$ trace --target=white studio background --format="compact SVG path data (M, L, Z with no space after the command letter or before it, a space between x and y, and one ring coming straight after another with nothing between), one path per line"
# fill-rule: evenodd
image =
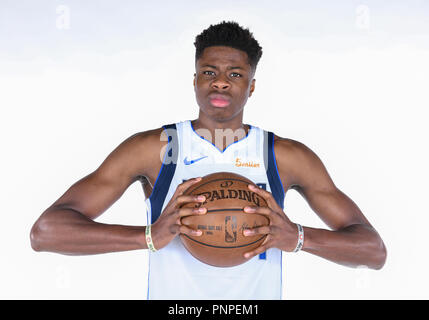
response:
M146 299L147 255L143 250L91 256L72 257L49 253L36 253L30 248L29 233L32 225L41 213L76 181L93 171L119 143L134 133L159 127L164 124L196 118L198 114L192 84L194 69L194 37L204 29L223 20L233 20L250 29L263 47L264 52L256 74L256 91L246 106L245 122L302 142L316 152L325 164L338 187L355 201L382 236L388 248L388 260L383 269L378 271L343 267L304 252L284 255L284 299L427 299L429 259L426 250L426 231L429 221L426 203L428 150L427 145L429 50L429 1L217 1L213 3L201 1L16 1L0 0L0 109L1 156L0 299ZM147 221L142 187L136 182L98 221L118 224L145 225ZM292 220L308 226L326 227L295 191L289 191L286 198L285 211Z

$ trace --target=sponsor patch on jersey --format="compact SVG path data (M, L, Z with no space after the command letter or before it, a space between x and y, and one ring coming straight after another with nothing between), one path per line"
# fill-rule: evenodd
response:
M250 161L246 161L242 159L237 157L235 161L235 166L238 167L247 167L258 168L260 167L260 163L258 162Z

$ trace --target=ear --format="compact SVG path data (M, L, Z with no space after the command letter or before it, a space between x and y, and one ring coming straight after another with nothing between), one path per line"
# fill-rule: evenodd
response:
M194 73L193 85L194 87L195 89L195 87L196 73Z
M251 97L253 92L255 88L255 83L256 79L252 79L250 87L249 97Z

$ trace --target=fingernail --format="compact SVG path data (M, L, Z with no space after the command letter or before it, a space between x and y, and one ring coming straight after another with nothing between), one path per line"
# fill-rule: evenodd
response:
M255 190L256 188L254 185L250 184L249 183L249 187L251 190Z
M196 232L195 230L195 234L198 236L199 236L203 233L202 232L201 230L197 230Z
M245 236L251 235L252 233L252 231L250 230L244 230L243 232Z
M244 254L245 259L246 258L249 258L250 254L248 253Z
M255 209L251 207L246 207L243 209L247 212L255 212Z
M199 196L197 197L198 201L205 201L205 196Z
M206 212L206 208L199 208L198 212L199 211L201 213L205 213Z

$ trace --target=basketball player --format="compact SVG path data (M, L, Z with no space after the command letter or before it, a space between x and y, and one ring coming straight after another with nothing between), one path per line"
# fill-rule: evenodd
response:
M193 84L199 109L198 119L183 121L133 135L118 146L96 170L74 184L39 217L31 231L31 244L34 250L55 252L70 255L96 254L149 248L148 299L281 299L282 285L281 265L283 252L304 251L349 267L364 266L379 270L386 261L386 251L383 241L354 202L336 187L318 156L302 143L278 136L255 126L242 123L245 104L255 91L255 71L263 50L251 33L234 22L224 22L212 25L196 37L196 67ZM201 230L194 230L180 223L180 217L205 214L205 209L179 208L182 204L204 202L206 198L183 195L185 190L205 175L222 171L234 172L252 180L259 187L252 191L265 198L269 206L264 208L246 207L245 212L255 212L268 216L271 225L247 230L244 235L267 234L266 240L258 249L246 253L247 262L238 266L227 268L212 267L194 259L181 243L178 234L201 235ZM103 213L136 181L142 182L148 210L148 226L109 225L93 221ZM292 222L283 210L285 193L293 188L302 195L316 214L325 222L329 229L318 229Z

